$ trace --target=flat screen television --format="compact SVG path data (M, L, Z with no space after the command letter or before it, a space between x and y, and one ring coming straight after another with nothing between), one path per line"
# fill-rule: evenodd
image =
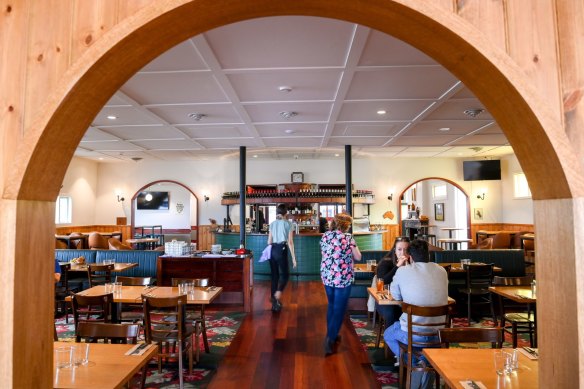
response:
M136 200L137 202L137 210L169 210L169 192L160 192L147 191L139 193Z
M465 182L466 181L499 180L501 179L501 175L500 160L481 160L477 161L463 161L463 174Z

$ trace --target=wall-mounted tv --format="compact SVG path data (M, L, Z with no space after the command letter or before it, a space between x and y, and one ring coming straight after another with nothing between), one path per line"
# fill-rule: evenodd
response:
M139 193L136 199L137 209L140 210L169 210L169 192L162 192L146 191Z
M476 161L463 161L463 174L465 182L466 181L499 180L501 179L501 175L500 160L480 160Z

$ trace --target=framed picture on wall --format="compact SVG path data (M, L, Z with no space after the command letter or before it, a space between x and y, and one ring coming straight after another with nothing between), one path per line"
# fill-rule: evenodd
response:
M481 208L474 208L474 219L477 220L483 220L483 209Z
M444 221L444 203L436 203L434 204L435 212L435 220L438 221Z

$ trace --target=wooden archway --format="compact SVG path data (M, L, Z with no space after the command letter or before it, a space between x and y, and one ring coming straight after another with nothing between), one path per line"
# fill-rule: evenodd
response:
M471 221L470 214L470 199L468 193L457 183L451 180L445 178L439 177L426 177L417 180L411 183L404 188L400 193L398 197L398 202L407 190L407 189L416 184L422 181L433 180L438 180L443 181L453 186L465 195L466 199L467 219L467 237L471 238L470 237L471 233L470 232ZM401 208L399 205L397 208L399 227L401 231L401 223L402 219ZM403 230L402 233L403 236Z
M309 15L341 19L361 24L392 35L416 47L440 62L466 84L483 102L499 123L514 149L532 188L537 230L539 296L546 315L539 330L541 354L540 382L542 387L578 387L584 380L584 358L579 357L584 338L577 325L584 319L584 289L580 286L584 270L576 258L584 254L580 232L584 230L584 176L581 160L566 135L562 115L564 107L544 100L549 90L536 83L549 75L535 77L531 62L521 66L489 39L497 33L477 29L457 14L456 2L445 1L446 8L423 0L302 0L295 1L169 0L164 2L76 2L29 2L3 6L0 40L3 61L0 82L2 90L2 153L0 233L0 279L6 290L0 297L1 322L4 330L0 332L0 374L12 387L47 387L51 385L52 300L51 263L37 259L52 257L54 201L74 151L94 116L115 91L140 68L158 55L187 38L219 26L247 19L279 15ZM563 12L537 11L540 18L560 29L579 28L582 12L570 12L570 5L559 2L553 4ZM580 48L584 44L581 34L566 34L543 49L552 58L567 47L579 56L574 61L565 52L563 65L584 60ZM522 41L519 14L486 20L491 24L511 20L517 22L514 31L505 30L508 39ZM568 90L567 108L581 121L577 95ZM559 67L553 69L557 97L568 82ZM561 289L554 287L554 281L562 277ZM34 246L29 244L31 235L36 238ZM486 0L478 2L488 8ZM27 285L37 285L33 291Z

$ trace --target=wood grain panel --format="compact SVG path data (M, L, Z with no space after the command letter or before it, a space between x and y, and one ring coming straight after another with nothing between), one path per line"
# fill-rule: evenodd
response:
M554 115L554 119L561 123L562 117L562 104L560 84L558 76L559 68L556 47L556 28L554 19L549 15L554 15L555 11L552 1L539 1L531 2L527 8L523 2L513 1L507 1L506 6L508 17L509 42L508 53L519 65L532 81L533 84L552 110Z
M489 40L497 46L503 51L507 50L505 26L507 22L505 13L504 0L480 1L457 0L457 14L472 24L486 35L489 36Z
M17 149L16 145L21 141L24 131L23 124L25 88L23 88L25 76L27 53L26 46L27 36L26 29L28 14L25 1L16 3L10 0L0 0L0 47L4 47L8 55L3 55L0 70L0 83L4 93L0 93L0 128L2 152L0 157L3 161L0 171L0 193L4 193L4 184L7 171L12 168L11 164Z
M583 386L582 368L584 362L581 350L582 340L575 341L574 334L581 332L580 318L584 315L584 290L581 285L584 278L584 268L583 264L584 250L584 199L534 201L534 220L538 228L535 242L537 249L536 269L538 293L538 307L546 307L537 311L538 319L538 342L540 353L540 387L566 387L577 388ZM553 381L559 384L552 385Z
M10 230L2 228L0 236L0 280L6 289L0 295L0 324L3 328L0 332L0 375L5 381L4 386L16 388L51 388L52 364L52 329L54 304L52 291L54 282L53 242L47 238L54 230L48 221L54 219L55 206L53 202L14 201L0 200L0 220L2 226L12 225L16 228Z
M584 45L581 40L584 35L584 6L582 1L556 1L557 15L556 23L558 31L559 52L561 65L560 69L561 73L564 122L567 134L575 151L578 155L582 165L584 168Z
M140 10L158 0L134 0L130 1L124 0L118 0L117 9L117 22L119 22L126 18L131 16ZM108 4L112 1L105 0Z
M38 114L38 110L45 102L46 94L38 92L52 90L62 75L70 65L69 58L71 51L71 16L73 9L73 3L69 1L31 1L30 26L28 40L28 59L26 73L26 88L24 124L26 129L31 123L34 117ZM48 15L54 15L59 17L48 17ZM65 127L60 131L67 132ZM64 24L63 20L68 21Z
M117 17L117 3L110 0L93 0L88 2L83 0L73 0L73 19L71 35L71 62L77 60L85 51L90 46L99 39L115 25Z

